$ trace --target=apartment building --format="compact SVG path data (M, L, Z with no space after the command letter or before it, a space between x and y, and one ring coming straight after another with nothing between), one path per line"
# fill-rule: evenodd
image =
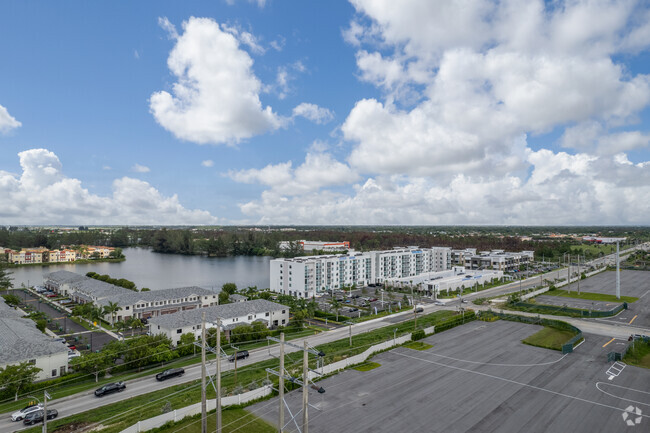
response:
M92 303L99 307L108 306L111 302L117 304L120 308L115 317L118 322L132 318L148 318L194 309L217 305L218 298L216 293L196 286L155 290L144 292L138 292L130 290L68 271L57 271L46 276L44 283L45 287L68 297L78 303ZM110 321L111 317L107 314L103 319Z
M79 259L87 259L95 257L100 258L108 258L114 249L113 247L93 246L82 246L77 249L65 248L58 250L49 250L43 247L24 249L20 251L7 250L8 262L16 264L47 263L73 262Z
M43 248L35 248L33 249L24 249L20 251L16 251L10 250L8 253L8 262L16 264L27 264L42 263L44 262L43 258L47 256L47 250Z
M391 250L364 252L356 252L345 254L290 258L292 259L275 259L270 261L270 290L302 298L312 297L330 290L353 286L361 287L373 284L381 284L388 279L416 276L424 272L449 269L452 249L444 247L424 248L413 246L395 248Z
M200 338L201 332L202 314L205 313L206 321L206 329L217 327L217 320L221 320L221 325L227 336L232 329L238 326L255 322L261 322L270 329L288 325L289 321L289 307L266 300L257 299L255 300L213 306L199 310L182 311L150 319L149 324L149 330L152 335L163 334L172 340L173 344L178 344L181 336L186 333L193 333L196 338Z

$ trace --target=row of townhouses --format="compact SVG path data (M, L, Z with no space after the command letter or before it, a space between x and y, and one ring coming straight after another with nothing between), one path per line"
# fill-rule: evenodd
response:
M345 254L273 259L270 263L270 289L275 292L305 298L316 296L327 291L355 285L359 287L378 284L399 279L405 279L426 273L449 270L454 265L470 270L492 269L504 272L513 271L533 260L534 254L531 250L514 253L497 250L478 253L476 249L454 250L447 247L422 248L411 246L409 247L398 247L391 250L363 252L352 252Z
M15 264L57 263L62 262L73 262L80 259L99 258L108 258L114 248L102 246L83 246L75 249L65 248L58 250L49 250L43 247L23 249L19 251L8 249L3 250L7 256L8 262Z
M34 320L22 318L23 313L5 304L4 299L0 296L0 368L12 365L28 362L41 370L37 375L37 380L41 380L60 376L65 373L68 365L68 349L66 345L44 334L36 328Z
M449 269L451 265L451 249L446 247L419 248L414 246L390 250L363 252L353 252L346 254L313 256L270 260L270 290L303 298L308 298L330 290L355 285L359 287L368 285L381 284L388 279L412 276L427 272Z

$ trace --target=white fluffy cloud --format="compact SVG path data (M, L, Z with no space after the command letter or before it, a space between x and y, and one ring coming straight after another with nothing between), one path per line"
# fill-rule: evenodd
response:
M293 117L301 116L315 123L320 124L328 123L330 121L334 118L334 114L328 109L311 103L307 103L303 102L297 106L293 110Z
M193 17L183 23L183 33L178 35L174 27L164 20L162 25L177 42L168 58L168 66L176 81L172 87L172 92L160 91L152 94L150 100L150 110L159 124L181 139L203 144L236 143L249 137L279 128L285 121L273 111L270 106L263 107L259 97L262 84L252 71L253 61L247 52L240 48L240 40L212 19Z
M0 223L7 224L198 224L215 224L218 220L206 211L186 209L181 205L177 196L166 197L147 182L127 177L116 179L113 183L113 196L99 196L91 193L83 187L80 180L66 177L63 172L61 162L54 153L45 149L32 149L18 153L22 170L20 177L4 171L0 171Z
M205 160L201 162L201 165L204 167L212 167L214 164L215 163L211 160Z
M8 110L4 106L0 105L0 133L6 133L13 129L20 127L22 124L9 114Z
M269 186L259 199L239 205L250 222L312 224L647 224L650 211L650 162L631 163L626 152L646 150L650 144L649 133L633 129L640 112L650 104L650 75L633 72L624 62L650 47L647 3L633 0L517 1L470 0L463 2L432 2L412 0L350 0L358 13L342 36L355 48L359 79L374 84L385 97L358 100L340 128L344 139L351 148L345 168L363 176L344 188L312 187L307 194L295 194L295 188L284 188L297 180L290 162L232 174L235 180L260 183ZM531 150L527 137L559 130L559 143L568 153L549 149Z
M307 153L304 163L294 169L291 161L274 165L268 165L261 169L252 169L237 171L231 171L227 175L235 181L245 183L258 183L270 187L273 195L303 195L317 191L321 188L347 184L358 180L358 175L351 170L349 166L334 159L329 153Z

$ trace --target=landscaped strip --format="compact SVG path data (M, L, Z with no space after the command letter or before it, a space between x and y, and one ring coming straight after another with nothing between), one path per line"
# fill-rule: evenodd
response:
M368 362L363 364L353 367L354 370L361 371L363 372L372 370L381 366L381 364L374 362Z
M525 344L538 347L561 351L563 345L577 334L576 332L568 330L563 330L550 327L544 327L543 329L533 334L522 341Z
M615 295L596 293L586 292L582 292L579 294L575 290L570 292L563 290L556 289L548 292L547 291L546 295L563 297L578 299L595 301L614 302L622 303L623 302L632 303L638 301L638 297L626 296L622 296L618 300Z

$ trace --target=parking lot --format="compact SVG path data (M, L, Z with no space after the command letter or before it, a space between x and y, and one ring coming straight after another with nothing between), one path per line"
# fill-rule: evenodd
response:
M591 311L608 311L613 309L623 302L614 302L594 301L547 295L540 295L535 298L537 304L551 305L560 307L564 307L580 309Z
M498 321L493 323L475 322L426 338L422 341L434 345L430 350L418 351L401 347L377 355L371 361L379 363L380 367L365 372L348 370L317 383L326 390L325 395L310 391L310 400L309 427L311 432L351 431L378 432L416 431L439 432L513 432L517 431L590 433L596 431L636 431L627 425L622 415L631 403L646 411L650 404L650 394L645 386L650 380L650 370L628 366L610 381L607 372L611 364L606 361L608 339L586 334L584 343L571 354L563 355L559 352L525 345L520 341L542 328L535 325ZM252 406L252 412L276 425L278 417L278 397ZM288 393L286 401L299 426L302 394L299 390ZM650 423L650 413L643 413L637 431L645 431ZM286 431L298 431L285 409Z

